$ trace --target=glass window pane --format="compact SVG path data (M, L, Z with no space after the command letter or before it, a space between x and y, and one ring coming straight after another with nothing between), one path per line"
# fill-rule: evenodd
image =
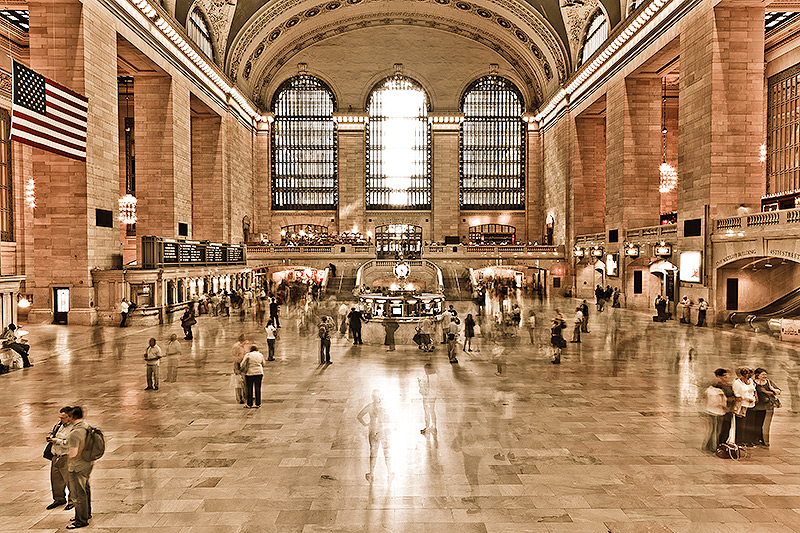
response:
M509 80L496 76L487 76L476 81L465 92L461 107L465 115L462 126L461 143L461 209L524 209L525 188L524 155L525 130L522 118L524 103L520 92Z
M318 210L335 209L337 201L336 138L333 117L336 105L332 91L319 79L306 75L300 75L288 80L281 85L274 96L272 108L275 115L272 131L272 209L281 210L308 209Z

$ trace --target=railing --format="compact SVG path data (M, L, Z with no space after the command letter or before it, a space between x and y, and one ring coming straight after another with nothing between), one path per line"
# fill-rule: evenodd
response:
M677 224L666 224L664 225L650 226L630 229L626 230L626 241L647 240L658 240L665 236L677 235Z
M714 233L729 234L735 230L754 229L780 226L792 224L800 224L800 209L790 209L749 214L739 216L722 218L714 220Z
M522 255L533 256L537 258L556 258L563 257L563 246L537 245L502 245L468 246L460 244L458 245L424 245L423 250L423 257L435 259L483 257L510 258ZM329 258L350 256L361 258L366 255L375 257L376 253L375 245L350 245L340 244L325 246L287 246L271 245L255 245L247 247L247 257L251 260L258 260L289 257L297 257L302 255Z
M371 271L378 268L388 268L391 270L397 262L393 260L373 259L362 264L358 269L356 275L356 287L359 288L364 283L365 275ZM404 262L413 268L422 268L435 278L438 284L438 291L443 293L444 287L443 274L441 268L431 261L423 259L421 260L407 260Z
M593 234L588 234L577 236L575 240L576 244L581 244L596 243L605 242L605 233L595 233Z

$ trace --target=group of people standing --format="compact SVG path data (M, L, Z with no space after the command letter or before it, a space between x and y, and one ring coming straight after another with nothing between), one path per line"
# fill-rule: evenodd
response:
M704 412L708 422L708 430L703 448L713 454L722 443L734 443L740 446L749 447L759 446L770 447L770 428L774 410L781 407L780 395L782 391L769 378L767 370L763 368L752 369L748 367L737 368L738 377L731 383L729 371L721 367L714 371L715 377L711 384L705 391L705 403Z

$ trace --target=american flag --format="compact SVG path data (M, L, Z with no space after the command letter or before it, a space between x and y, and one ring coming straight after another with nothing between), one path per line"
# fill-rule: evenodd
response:
M81 95L49 79L14 60L13 65L13 104L11 134L11 139L48 151L74 159L86 162L86 140L88 99Z

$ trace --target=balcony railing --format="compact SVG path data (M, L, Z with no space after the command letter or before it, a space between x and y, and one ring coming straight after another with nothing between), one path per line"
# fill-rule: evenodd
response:
M424 245L423 250L423 258L436 259L463 258L503 258L528 257L544 259L548 258L557 259L564 257L564 246L529 245L467 246L460 245ZM325 246L292 246L270 245L255 245L247 247L247 257L251 260L259 260L301 256L312 257L364 258L375 257L376 250L374 245L365 246L361 245L343 245L337 244Z
M659 225L628 229L625 234L626 236L626 241L632 242L641 241L663 240L669 237L675 236L677 233L677 224L666 224L664 225Z
M714 220L714 233L720 236L730 235L736 233L740 233L752 229L770 228L777 229L794 225L800 225L800 209L792 209L788 210L782 210L756 213L718 219Z

